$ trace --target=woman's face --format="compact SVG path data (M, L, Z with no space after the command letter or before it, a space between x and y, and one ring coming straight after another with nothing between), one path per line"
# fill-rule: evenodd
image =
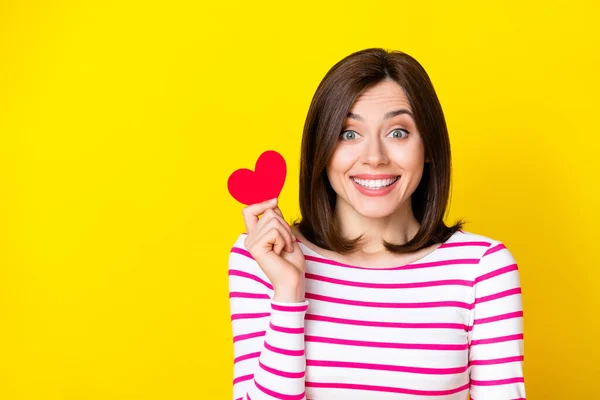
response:
M354 103L345 121L333 154L327 166L327 175L330 183L337 194L337 201L344 201L364 217L375 218L384 217L393 213L402 205L410 203L409 199L421 180L424 163L424 146L416 126L408 100L402 88L393 80L385 80L363 92ZM357 183L354 178L362 178Z

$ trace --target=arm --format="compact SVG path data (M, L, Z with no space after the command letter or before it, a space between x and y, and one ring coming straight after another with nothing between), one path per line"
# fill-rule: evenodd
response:
M229 292L234 351L233 400L270 400L274 399L305 400L305 371L306 367L304 335L304 318L309 302L289 303L273 301L273 287L258 264L244 246L245 234L241 234L235 243L229 256Z
M493 241L480 260L474 284L474 304L471 315L469 336L470 394L472 400L525 400L525 393L523 370L524 349L522 299L518 267L510 251L500 241Z

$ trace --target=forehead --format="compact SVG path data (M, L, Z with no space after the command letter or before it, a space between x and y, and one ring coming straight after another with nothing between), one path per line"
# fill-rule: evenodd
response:
M368 111L374 111L378 110L383 113L392 109L405 108L412 111L407 97L401 86L394 81L390 80L384 80L369 88L364 90L356 99L351 108L353 112L361 110Z

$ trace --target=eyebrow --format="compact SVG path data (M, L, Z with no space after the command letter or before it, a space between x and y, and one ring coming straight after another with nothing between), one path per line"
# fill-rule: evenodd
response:
M414 117L412 113L407 109L401 109L397 110L388 112L384 115L384 119L389 119L394 117L398 115L405 114L410 115L414 120ZM364 122L364 118L359 115L355 113L349 112L347 115L348 118L350 118L358 120Z

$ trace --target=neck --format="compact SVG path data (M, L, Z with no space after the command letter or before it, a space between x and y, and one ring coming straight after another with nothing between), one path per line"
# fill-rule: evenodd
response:
M383 240L394 243L401 244L408 242L419 230L420 224L413 215L410 199L403 204L393 213L389 215L377 218L366 217L360 214L351 206L338 198L334 213L334 217L337 223L340 228L342 237L346 239L354 239L362 234L364 239L364 244L359 252L366 256L377 255L387 251L383 244Z

